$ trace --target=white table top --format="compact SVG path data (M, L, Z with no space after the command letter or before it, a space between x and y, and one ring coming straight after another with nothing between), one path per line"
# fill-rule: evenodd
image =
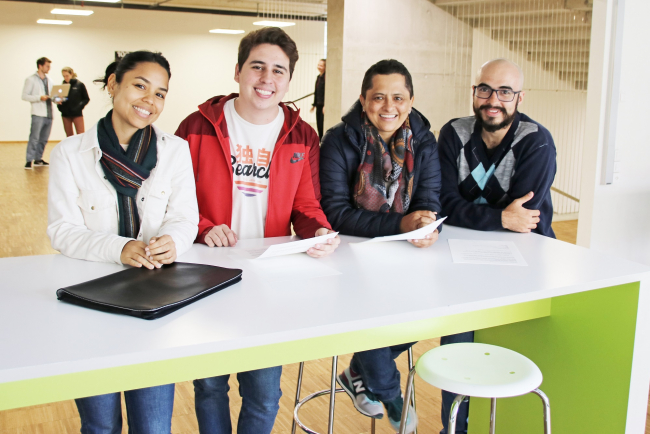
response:
M169 359L284 342L503 306L648 279L650 268L640 264L599 254L590 250L537 235L506 232L478 232L446 225L437 243L427 249L418 249L403 241L352 247L346 243L361 240L343 236L341 245L331 257L315 260L303 254L253 261L238 258L233 250L286 241L289 237L240 241L235 248L210 248L198 244L178 260L244 269L243 281L158 320L151 321L95 311L57 301L56 289L122 270L119 265L75 260L55 255L0 259L1 286L0 291L0 383L89 370ZM525 267L452 264L447 238L514 241L529 265Z

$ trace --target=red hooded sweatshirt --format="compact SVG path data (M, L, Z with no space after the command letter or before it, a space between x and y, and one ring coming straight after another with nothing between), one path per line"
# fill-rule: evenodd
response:
M331 229L320 205L319 158L320 150L318 137L313 128L301 119L298 111L292 109L281 103L285 119L272 154L270 169L268 193L268 209L265 224L264 237L274 237L291 235L291 222L296 233L302 238L313 238L317 230L323 227ZM233 177L229 136L223 109L226 101L235 98L238 94L226 96L217 96L200 105L198 111L191 114L180 125L175 134L188 141L192 158L200 217L198 234L196 242L205 243L204 237L212 227L223 224L231 227L233 196Z

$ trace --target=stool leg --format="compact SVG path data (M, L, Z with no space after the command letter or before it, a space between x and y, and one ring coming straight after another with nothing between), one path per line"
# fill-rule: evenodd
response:
M299 366L299 370L297 382L297 387L295 399L294 408L295 409L300 400L301 386L304 366L304 362L300 362ZM296 432L296 423L294 419L292 422L292 427L291 434L295 434Z
M491 409L490 424L490 428L489 433L491 434L495 434L496 418L496 409L497 399L495 398L491 398Z
M450 414L448 428L448 433L456 433L456 423L457 415L459 408L461 404L467 397L462 395L457 395L452 404L450 410Z
M338 356L334 356L332 359L331 389L330 396L330 402L328 424L328 434L332 434L334 426L334 412L335 404L336 386L337 368Z
M408 348L408 357L409 373L414 367L414 361L412 349L412 346ZM411 395L412 405L415 412L416 410L415 390L414 383L412 386L412 397ZM417 427L414 432L414 434L417 434Z
M375 434L375 420L374 418L370 418L371 420L371 434Z
M405 434L408 411L412 394L414 376L416 372L415 368L412 368L409 373L407 380L406 388L405 393L405 399L403 405L403 409L401 417L399 434Z
M549 400L547 396L544 392L539 389L535 389L530 393L534 393L539 396L543 403L544 407L544 434L551 434L551 421L550 404Z

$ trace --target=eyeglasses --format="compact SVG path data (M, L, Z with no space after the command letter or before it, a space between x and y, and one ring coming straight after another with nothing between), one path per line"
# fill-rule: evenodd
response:
M493 89L486 85L480 85L478 86L472 86L474 91L474 96L481 99L489 99L494 91L496 94L499 101L506 102L512 102L515 98L517 94L521 93L521 91L516 92L510 89Z

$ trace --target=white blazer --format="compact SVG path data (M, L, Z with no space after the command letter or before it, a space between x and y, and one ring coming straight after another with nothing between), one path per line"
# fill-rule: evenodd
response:
M47 110L46 101L41 101L41 95L50 95L53 84L51 78L48 77L48 91L46 94L43 83L37 73L36 73L26 78L22 93L22 100L27 101L31 103L31 114L36 116L47 117ZM54 110L54 103L53 105L53 112Z
M116 190L105 177L100 161L102 155L97 138L97 123L86 132L63 140L51 151L48 199L48 224L47 233L51 240L52 247L69 257L94 261L115 262L121 265L120 256L124 245L132 239L118 235L119 214ZM137 239L146 243L154 236L170 235L175 243L178 256L188 250L196 238L199 218L194 177L189 147L186 141L162 131L154 126L157 139L157 164L138 192L136 197L141 225Z

